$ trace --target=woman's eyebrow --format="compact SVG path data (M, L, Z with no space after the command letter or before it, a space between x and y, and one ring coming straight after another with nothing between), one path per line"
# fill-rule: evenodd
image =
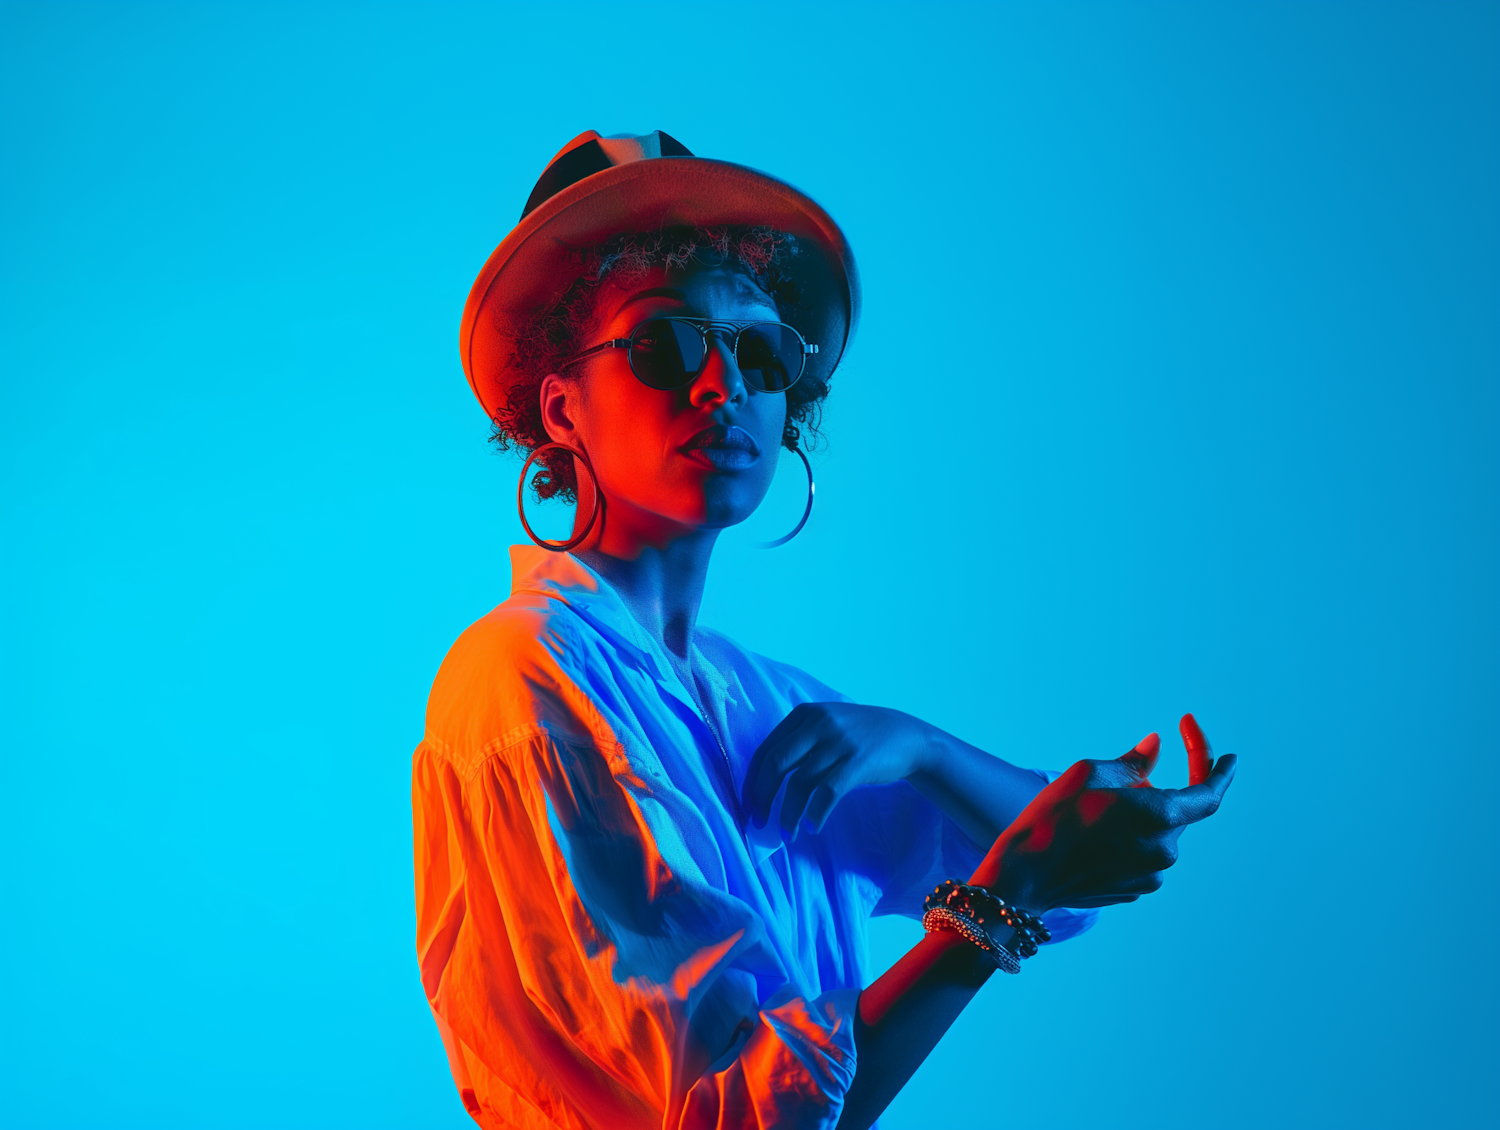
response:
M618 309L622 309L636 301L653 298L666 298L686 302L686 296L683 291L673 288L651 288L635 294L625 300Z

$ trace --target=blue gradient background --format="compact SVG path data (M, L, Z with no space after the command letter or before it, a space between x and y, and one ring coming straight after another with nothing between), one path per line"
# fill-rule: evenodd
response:
M1165 889L986 989L888 1113L887 1130L934 1124L1146 1127L1481 1126L1497 1118L1497 547L1500 495L1500 9L1494 3L599 6L155 5L51 3L0 8L0 357L3 361L3 1123L15 1127L465 1127L420 989L413 950L408 779L428 684L450 640L507 594L516 462L493 454L456 360L457 322L469 284L553 152L575 132L668 130L697 152L770 169L813 194L847 227L866 282L864 328L830 399L813 524L772 559L726 537L702 619L865 700L906 708L1014 761L1050 766L1121 752L1152 728L1168 735L1164 784L1186 777L1174 720L1189 709L1242 768L1222 814L1192 833ZM914 935L911 923L879 921L877 959L890 962ZM768 525L791 520L797 469L785 465Z

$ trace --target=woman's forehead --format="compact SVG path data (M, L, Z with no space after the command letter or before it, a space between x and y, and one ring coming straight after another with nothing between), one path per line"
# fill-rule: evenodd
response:
M683 313L705 316L725 317L737 313L760 315L778 313L774 300L744 271L731 266L718 265L698 268L657 267L619 288L619 296L613 304L613 313L617 315L637 307L680 307Z

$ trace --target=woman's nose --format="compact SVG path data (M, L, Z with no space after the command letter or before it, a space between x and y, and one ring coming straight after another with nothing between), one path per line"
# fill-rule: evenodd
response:
M743 403L747 398L746 385L729 343L719 334L710 333L707 340L708 352L705 358L703 369L690 387L690 399L693 406L702 407L716 400L734 404Z

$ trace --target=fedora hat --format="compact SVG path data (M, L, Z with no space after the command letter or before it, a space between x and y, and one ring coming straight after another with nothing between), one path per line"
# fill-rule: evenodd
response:
M698 157L666 133L608 137L591 130L576 136L552 159L536 183L516 226L491 254L470 290L459 333L463 369L479 402L493 419L504 406L510 387L521 375L513 366L516 338L559 301L579 272L576 252L616 235L681 226L708 228L735 225L767 226L796 237L799 251L785 265L802 297L792 323L819 352L808 357L807 372L825 380L832 375L852 336L859 316L860 292L855 263L847 241L831 217L809 197L781 180L742 165Z

